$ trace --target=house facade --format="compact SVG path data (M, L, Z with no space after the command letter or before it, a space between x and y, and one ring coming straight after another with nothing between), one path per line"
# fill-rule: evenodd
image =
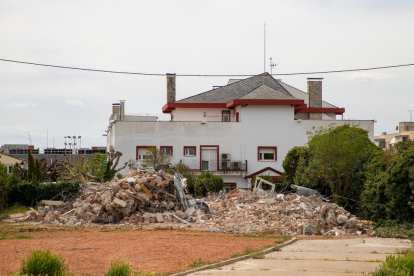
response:
M374 143L379 147L383 149L388 149L392 148L395 144L399 142L403 142L409 140L414 140L414 122L399 122L398 126L395 129L399 131L395 133L391 133L387 134L388 133L384 132L380 135L374 137Z
M25 160L20 158L14 157L10 155L0 152L0 164L4 165L6 168L7 173L12 173L13 169L14 166L16 165L26 168L27 166L27 164Z
M145 116L131 116L124 113L124 102L113 104L107 134L107 146L123 153L121 163L132 159L139 164L147 157L149 148L156 147L168 155L171 164L184 163L198 173L208 171L221 176L228 187L249 188L250 179L255 175L264 174L276 176L283 174L282 164L287 152L293 147L307 144L309 132L319 129L337 125L350 124L367 130L371 139L373 138L374 120L342 120L341 117L345 110L322 100L322 79L316 78L308 79L308 93L302 91L275 79L268 72L245 79L239 80L230 80L228 84L191 97L176 101L175 84L175 74L167 74L167 103L162 107L163 112L171 115L171 121L158 121L157 117Z

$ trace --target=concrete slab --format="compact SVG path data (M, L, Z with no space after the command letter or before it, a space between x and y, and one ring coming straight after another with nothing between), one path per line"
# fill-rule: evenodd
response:
M369 238L355 238L351 239L308 240L300 240L293 244L283 248L281 251L273 252L266 255L264 259L249 259L225 266L219 269L209 270L198 272L190 275L281 275L356 275L360 275L373 272L385 259L387 255L398 253L399 251L412 246L411 241L407 240L391 239Z

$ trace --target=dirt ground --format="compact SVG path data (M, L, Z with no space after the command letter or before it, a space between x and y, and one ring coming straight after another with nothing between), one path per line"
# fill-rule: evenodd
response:
M231 234L208 232L177 230L146 230L130 228L96 227L63 227L41 226L20 226L0 225L0 275L16 272L19 268L22 260L31 250L48 249L55 254L59 252L69 266L69 270L77 275L103 275L109 268L111 261L118 260L130 263L133 269L137 271L164 273L169 273L190 269L190 263L200 259L207 262L215 262L229 258L236 253L244 252L248 248L266 248L284 240L267 237L254 237Z

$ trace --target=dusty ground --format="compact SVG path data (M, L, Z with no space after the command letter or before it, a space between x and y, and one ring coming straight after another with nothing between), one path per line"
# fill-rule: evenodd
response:
M176 230L146 230L130 228L96 227L81 228L77 227L29 226L21 226L0 224L0 275L11 273L18 270L22 260L30 251L40 249L48 249L63 256L71 271L78 275L102 275L109 267L112 260L119 260L129 262L133 269L147 272L170 273L188 269L191 262L199 259L209 262L213 262L229 258L236 253L242 252L249 248L261 248L268 247L283 240L266 237L252 237L230 234L207 232Z

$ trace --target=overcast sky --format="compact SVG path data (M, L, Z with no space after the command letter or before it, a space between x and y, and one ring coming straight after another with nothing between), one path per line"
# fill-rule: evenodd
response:
M13 0L0 0L0 58L70 66L139 72L209 74L257 74L263 72L263 25L266 21L267 37L267 58L272 57L278 65L274 73L354 68L409 63L414 63L414 1L408 0L294 0L286 1L268 0L211 0L207 1L189 0L178 1L168 0L129 1L77 0L64 1L44 0L33 1ZM122 75L54 69L0 62L0 143L28 143L28 130L35 146L46 147L48 130L50 146L63 147L63 137L67 135L79 135L83 136L82 146L106 145L106 138L102 136L107 126L112 103L122 99L126 100L126 112L136 114L159 114L166 101L166 77ZM306 77L324 77L323 89L324 99L346 110L345 119L375 119L375 133L392 132L399 121L407 121L411 118L408 110L414 109L414 66L396 69L323 75L279 77L285 82L306 91ZM182 98L211 89L213 85L224 85L228 78L177 77L177 100Z

